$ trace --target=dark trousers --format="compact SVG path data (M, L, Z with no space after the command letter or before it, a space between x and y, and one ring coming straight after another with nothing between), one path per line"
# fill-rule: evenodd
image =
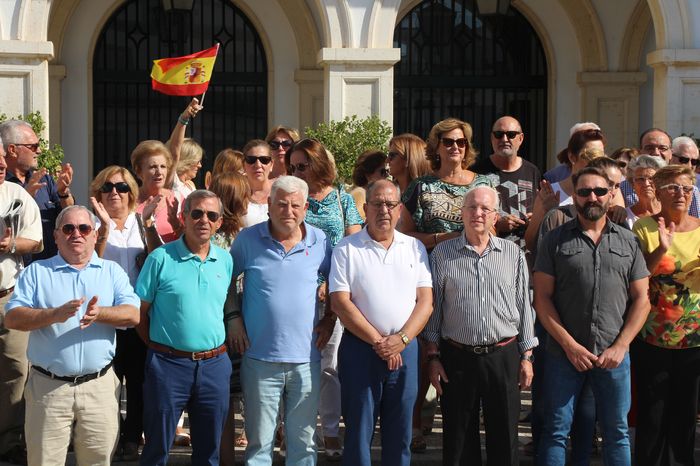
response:
M181 357L175 357L148 349L146 360L144 391L144 426L146 441L140 460L141 466L166 466L170 447L173 441L178 420L185 408L187 407L191 430L192 454L192 466L208 465L215 466L219 464L219 449L222 431L228 410L231 363L226 352L212 359L196 361Z
M120 436L123 442L139 443L143 430L143 387L146 352L147 348L134 329L130 328L125 330L117 330L117 340L115 356L113 360L115 372L121 383L126 382L127 397L126 416L120 423Z
M442 381L443 394L441 400L444 426L443 443L443 466L472 466L482 464L479 432L480 406L483 406L486 437L487 465L502 466L519 466L517 432L520 403L518 380L519 368L519 354L516 342L511 343L490 354L477 354L457 348L444 341L441 345L441 361L445 370L448 382Z
M341 388L341 408L346 427L343 464L350 466L371 466L371 444L377 419L381 417L380 425L382 446L381 451L381 462L383 466L409 466L411 461L410 451L412 411L416 398L418 387L418 342L414 339L401 353L403 363L402 367L394 371L389 371L387 363L378 356L370 345L345 330L340 344L338 357Z
M694 451L696 424L696 416L698 412L698 395L700 380L700 348L674 349L665 349L637 340L631 346L631 356L635 373L637 394L637 422L635 442L635 463L643 466L694 465Z

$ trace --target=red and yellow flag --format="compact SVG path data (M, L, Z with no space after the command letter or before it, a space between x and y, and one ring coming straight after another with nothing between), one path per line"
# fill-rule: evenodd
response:
M219 46L219 43L211 48L182 57L167 58L154 60L151 76L153 89L167 95L192 96L203 94L207 89L212 75Z

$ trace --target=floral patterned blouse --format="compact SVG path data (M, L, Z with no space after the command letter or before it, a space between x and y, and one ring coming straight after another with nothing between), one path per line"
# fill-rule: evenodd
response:
M651 310L639 336L644 341L653 345L670 349L694 348L700 346L700 228L691 231L675 233L672 244L655 269L651 273L649 291ZM634 224L633 229L640 241L643 252L650 253L659 246L658 223L651 217L643 217Z
M402 201L410 213L418 232L427 233L434 233L462 231L463 227L461 212L464 194L471 188L482 185L494 187L493 179L487 175L477 175L469 185L457 185L446 182L433 175L427 175L413 180L406 189L402 197Z

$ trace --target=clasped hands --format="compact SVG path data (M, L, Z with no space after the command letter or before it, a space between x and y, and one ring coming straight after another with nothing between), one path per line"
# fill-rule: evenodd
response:
M390 334L392 335L385 336L374 342L373 347L378 356L387 362L388 367L391 371L399 369L402 365L401 351L405 348L405 346L401 338L398 334Z

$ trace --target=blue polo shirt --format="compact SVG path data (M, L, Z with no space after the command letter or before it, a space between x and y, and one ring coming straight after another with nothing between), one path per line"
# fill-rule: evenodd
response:
M60 376L81 375L97 372L113 360L115 348L115 327L95 322L84 330L79 329L80 320L86 311L88 301L94 296L98 296L98 306L133 305L138 309L140 302L129 282L128 276L117 263L101 259L94 253L89 263L82 269L71 267L60 255L34 262L22 272L15 286L15 292L5 308L8 314L18 307L28 307L41 310L58 307L73 299L87 298L79 311L65 322L53 324L30 332L27 354L30 362Z
M149 336L152 341L180 350L194 352L210 350L221 345L225 339L223 308L232 275L233 264L230 255L223 249L211 243L208 256L204 261L189 250L182 236L176 240L158 248L149 254L136 283L136 292L142 300L152 304L149 311L150 323Z
M243 302L242 312L250 347L246 352L247 357L270 362L304 363L320 361L320 354L315 345L317 335L312 331L318 322L317 292L319 275L329 276L331 249L327 236L320 230L304 222L306 236L287 253L282 244L271 236L268 221L243 229L238 235L231 248L231 253L234 259L234 276L244 273Z

